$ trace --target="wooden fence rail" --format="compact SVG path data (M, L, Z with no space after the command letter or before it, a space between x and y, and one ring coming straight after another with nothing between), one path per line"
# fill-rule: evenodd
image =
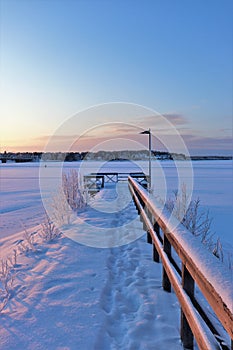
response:
M99 172L97 173L91 173L87 175L84 175L84 186L88 188L90 191L94 191L94 193L96 189L104 188L105 184L108 183L113 183L115 184L120 181L127 181L129 175L133 178L144 187L147 188L148 182L148 176L146 175L142 172L127 173L119 172Z
M181 322L180 333L182 342L185 349L193 349L194 337L201 350L224 349L233 349L233 314L232 310L233 304L233 284L232 275L218 259L208 252L204 246L170 214L166 213L161 206L136 180L129 176L128 181L131 193L148 235L148 243L153 243L153 258L155 262L161 261L163 265L162 280L163 289L170 293L172 287L179 301L181 308ZM216 325L216 321L212 322L209 312L205 312L206 307L202 305L195 293L195 283L205 298L208 304L214 312L214 317L218 319L219 324L223 326L222 333ZM173 257L174 250L180 259L180 267Z

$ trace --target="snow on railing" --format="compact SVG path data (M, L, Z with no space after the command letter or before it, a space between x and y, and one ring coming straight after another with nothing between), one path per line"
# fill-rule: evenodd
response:
M227 270L225 266L202 245L179 221L164 209L149 192L142 187L136 180L129 176L128 181L130 190L137 208L147 232L148 242L153 244L153 257L156 262L162 261L163 267L163 289L170 292L172 286L181 306L181 339L185 348L193 349L193 338L194 336L200 349L206 350L217 349L233 349L233 279L232 272ZM199 303L195 295L195 282L231 339L231 346L226 339L222 339L222 335L218 332L219 327L214 325L203 308ZM181 260L181 270L172 255L172 247L175 251Z

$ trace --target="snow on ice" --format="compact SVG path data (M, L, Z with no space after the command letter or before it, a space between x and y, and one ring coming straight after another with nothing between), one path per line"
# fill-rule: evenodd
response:
M134 223L137 233L134 242L117 247L107 248L87 246L69 238L68 233L53 241L45 243L37 239L34 251L19 255L15 269L15 276L9 302L0 314L1 324L0 328L1 350L36 349L94 349L98 350L121 349L182 349L179 333L179 324L180 312L177 300L173 292L169 294L163 291L161 284L161 264L155 264L152 260L151 245L146 244L146 240L139 217L135 216ZM38 232L44 217L44 211L40 198L38 175L38 164L1 164L1 186L0 259L9 256L23 237L21 222L32 232ZM213 221L214 231L220 236L227 251L232 252L233 243L231 234L232 220L232 169L232 162L194 162L194 197L199 196L203 205L209 208ZM134 212L131 204L116 218L114 213L104 213L99 217L99 212L104 210L100 194L95 206L80 213L79 219L82 223L77 233L93 242L93 234L88 233L88 227L94 227L96 239L103 226L110 228L114 221L115 232L120 237L128 233L131 240L132 227L127 228L127 222ZM171 195L177 184L172 162L164 162L162 166L167 177L168 191ZM108 165L112 172L122 166L122 172L129 171L129 165L126 161L121 163L113 162ZM105 202L109 201L109 208L117 207L116 195L110 198L105 194ZM78 162L65 164L66 169L78 167ZM87 172L91 172L94 165L91 161ZM138 166L130 164L132 171L138 170Z

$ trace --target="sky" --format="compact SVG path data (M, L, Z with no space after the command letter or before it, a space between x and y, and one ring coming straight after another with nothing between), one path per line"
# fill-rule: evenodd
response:
M232 19L233 3L229 0L151 0L117 0L33 0L0 0L1 8L0 46L1 52L1 151L43 151L48 140L69 118L76 116L77 128L66 133L79 136L87 133L90 127L118 121L133 124L142 128L151 128L152 132L159 134L156 114L161 114L173 125L184 140L189 152L194 155L203 154L232 155L232 63L233 59L232 46ZM82 116L78 113L93 106L110 103L123 103L144 106L151 111L141 115L130 113L114 117L114 113L103 117L100 113ZM91 142L86 138L77 150L82 152L106 140L106 129L98 126L98 135L92 137ZM124 137L129 132L126 126L120 133L113 128L108 137ZM62 150L62 146L57 138L56 150ZM130 147L125 140L122 147ZM145 137L139 140L146 145ZM137 141L137 136L130 135Z

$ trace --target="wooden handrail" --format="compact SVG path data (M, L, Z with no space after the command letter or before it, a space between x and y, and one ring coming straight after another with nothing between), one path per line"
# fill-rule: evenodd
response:
M215 257L175 218L170 213L166 213L162 206L139 184L130 175L128 179L130 190L134 199L135 203L152 241L156 262L161 259L165 276L168 280L162 283L165 290L169 290L169 283L171 284L176 294L181 306L182 314L182 321L181 338L185 347L191 349L193 348L192 336L190 337L191 331L201 349L230 349L226 345L220 346L195 309L193 301L194 297L194 282L196 283L217 316L220 322L227 332L232 340L233 338L233 315L232 311L233 301L232 295L233 291L233 280L231 274L219 260ZM174 248L182 263L182 280L171 262L172 260L167 253L167 244L167 242ZM161 242L161 236L157 236L159 227L163 232L163 245Z

